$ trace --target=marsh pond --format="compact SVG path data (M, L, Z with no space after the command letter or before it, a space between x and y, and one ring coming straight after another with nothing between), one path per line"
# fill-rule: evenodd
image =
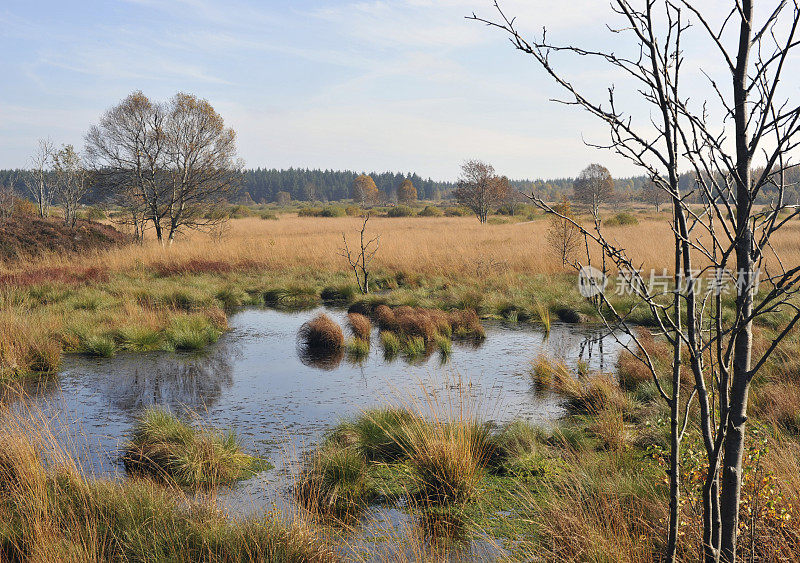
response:
M30 392L32 406L50 420L51 429L60 443L70 449L86 473L99 477L122 477L125 472L119 455L139 413L148 406L160 405L190 416L205 426L234 430L246 452L268 460L274 467L219 493L218 502L236 517L291 509L291 484L305 455L332 426L374 405L428 406L458 401L468 404L477 417L500 424L519 418L547 426L564 414L561 399L555 394L537 392L530 375L532 361L541 353L563 358L569 366L611 372L621 346L603 328L554 323L548 335L528 324L485 322L486 340L455 343L449 357L443 358L438 351L419 358L385 358L375 329L369 354L359 362L346 356L320 365L301 356L296 345L298 330L307 321L323 311L344 326L347 314L340 309L320 308L299 313L249 308L230 317L230 331L202 353L149 353L121 354L112 358L66 357L59 378L37 384ZM372 516L401 520L400 510L384 509Z

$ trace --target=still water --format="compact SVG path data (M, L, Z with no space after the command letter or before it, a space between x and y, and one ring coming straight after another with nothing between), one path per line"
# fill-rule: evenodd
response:
M433 402L443 406L454 402L465 403L481 418L501 423L520 418L547 425L564 414L558 396L537 393L530 378L531 363L541 352L566 359L568 364L587 363L592 370L612 370L619 350L617 341L601 329L554 323L549 336L528 325L497 323L485 325L487 338L481 343L454 343L451 357L444 362L437 352L422 360L406 361L402 356L390 361L385 359L375 330L370 355L359 363L344 358L340 363L321 367L299 357L295 337L302 324L323 311L345 326L345 311L322 308L298 313L250 309L232 316L229 331L214 345L200 354L160 353L121 354L111 359L68 357L59 378L32 390L33 406L52 420L52 429L61 443L70 447L88 474L107 477L121 476L120 451L138 413L149 405L162 405L199 419L203 425L234 430L247 452L269 460L275 467L223 493L219 501L237 515L261 513L287 501L289 486L303 456L328 428L365 408L389 403L425 406Z

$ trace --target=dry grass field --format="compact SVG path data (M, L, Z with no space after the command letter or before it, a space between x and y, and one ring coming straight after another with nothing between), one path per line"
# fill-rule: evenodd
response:
M32 260L2 264L2 270L7 274L33 268L98 268L117 273L169 264L173 266L203 262L276 271L311 269L328 272L345 272L348 264L340 255L343 233L353 242L362 223L358 217L322 218L284 215L277 222L255 218L234 219L220 239L199 232L189 232L180 237L171 248L163 248L154 241L79 256L45 255ZM371 235L380 235L380 249L375 259L376 269L417 275L461 278L499 276L505 273L529 275L568 272L545 239L549 223L545 218L529 221L481 225L474 217L398 218L375 217L370 220L367 232ZM639 215L639 224L604 228L604 233L646 268L671 269L673 260L670 249L672 243L669 213ZM787 265L800 264L800 222L791 222L775 239L775 249Z

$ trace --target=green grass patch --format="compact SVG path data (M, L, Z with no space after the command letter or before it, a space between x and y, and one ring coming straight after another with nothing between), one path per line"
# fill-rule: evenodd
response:
M193 489L209 489L221 485L228 485L270 467L265 462L243 453L234 433L195 429L170 412L159 408L150 408L141 415L134 429L123 456L124 465L129 473L148 476L163 482Z

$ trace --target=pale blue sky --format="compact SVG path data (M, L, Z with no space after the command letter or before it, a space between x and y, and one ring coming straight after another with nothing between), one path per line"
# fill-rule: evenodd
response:
M340 169L413 171L436 178L453 179L463 159L475 157L491 161L499 172L514 177L548 177L574 175L589 162L603 161L619 176L633 171L627 164L583 145L582 136L601 143L607 139L603 128L577 110L547 102L559 92L530 60L512 50L503 36L462 17L474 10L492 15L491 0L295 0L233 0L151 0L57 1L4 0L0 7L0 167L24 166L39 137L81 146L84 132L109 107L137 88L154 99L164 99L181 90L207 98L239 134L239 150L248 167L315 167ZM523 29L538 30L543 24L564 40L579 39L607 45L608 4L602 0L506 0L508 11L518 16ZM565 67L579 82L607 84L614 76L583 63Z

